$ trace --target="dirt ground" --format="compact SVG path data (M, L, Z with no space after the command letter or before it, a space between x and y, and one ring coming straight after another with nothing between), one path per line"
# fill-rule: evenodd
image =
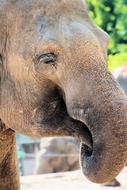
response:
M121 187L106 187L89 182L87 179L85 179L81 172L81 171L68 172L52 174L48 174L36 176L21 177L21 190L72 190L70 189L75 190L127 190L127 167L123 169L123 170L119 175L117 178L121 184Z

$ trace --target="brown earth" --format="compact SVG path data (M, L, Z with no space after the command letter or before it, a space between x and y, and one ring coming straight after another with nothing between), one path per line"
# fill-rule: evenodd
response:
M92 183L85 178L82 174L81 171L67 172L61 173L45 174L36 176L22 177L21 178L21 190L61 190L71 190L69 189L76 190L127 190L127 167L123 169L123 170L119 175L117 178L121 184L121 187L107 187L101 186L97 184Z

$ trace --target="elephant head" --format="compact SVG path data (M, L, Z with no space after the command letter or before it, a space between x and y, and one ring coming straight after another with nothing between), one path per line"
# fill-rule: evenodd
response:
M108 35L93 23L89 18L87 8L85 1L77 0L23 0L4 0L0 2L0 76L1 80L0 89L0 117L7 127L19 132L35 137L39 137L57 135L69 135L78 137L81 142L80 158L82 171L87 178L96 183L102 183L109 181L117 175L124 166L127 160L127 99L124 93L109 71L107 65L107 53Z

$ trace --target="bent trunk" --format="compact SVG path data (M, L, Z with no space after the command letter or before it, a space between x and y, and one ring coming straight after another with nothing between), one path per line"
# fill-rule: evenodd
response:
M113 179L120 171L124 166L127 160L127 99L122 90L115 80L109 72L104 72L98 75L94 72L92 72L91 77L89 72L89 78L87 79L87 73L83 75L79 74L81 76L76 78L80 80L70 81L64 85L64 89L66 97L66 103L69 115L73 118L77 120L82 121L88 128L91 134L92 138L92 149L82 143L81 146L81 164L82 170L85 176L92 181L98 183L104 183ZM87 80L87 87L85 81ZM69 87L68 84L72 84Z
M122 110L122 105L120 105L120 107L118 102L118 107L115 107L109 103L106 107L103 106L104 111L98 111L94 109L89 112L87 116L87 125L90 131L91 131L93 143L93 147L92 151L89 151L89 150L86 146L82 144L81 147L81 164L83 172L91 181L98 183L104 183L105 181L109 181L120 172L126 162L127 158L127 123L125 122L126 118L125 110ZM102 103L104 106L103 102Z

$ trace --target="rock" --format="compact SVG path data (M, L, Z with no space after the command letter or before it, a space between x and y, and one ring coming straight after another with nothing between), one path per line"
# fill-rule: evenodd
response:
M77 154L77 156L75 155L71 155L73 156L68 156L68 163L70 166L75 165L77 165L77 162L79 158Z
M54 172L67 171L79 169L79 159L78 154L79 148L79 144L74 138L70 137L52 137L50 138L42 139L41 144L41 151L38 153L36 161L36 169L35 173L38 174L49 173Z

